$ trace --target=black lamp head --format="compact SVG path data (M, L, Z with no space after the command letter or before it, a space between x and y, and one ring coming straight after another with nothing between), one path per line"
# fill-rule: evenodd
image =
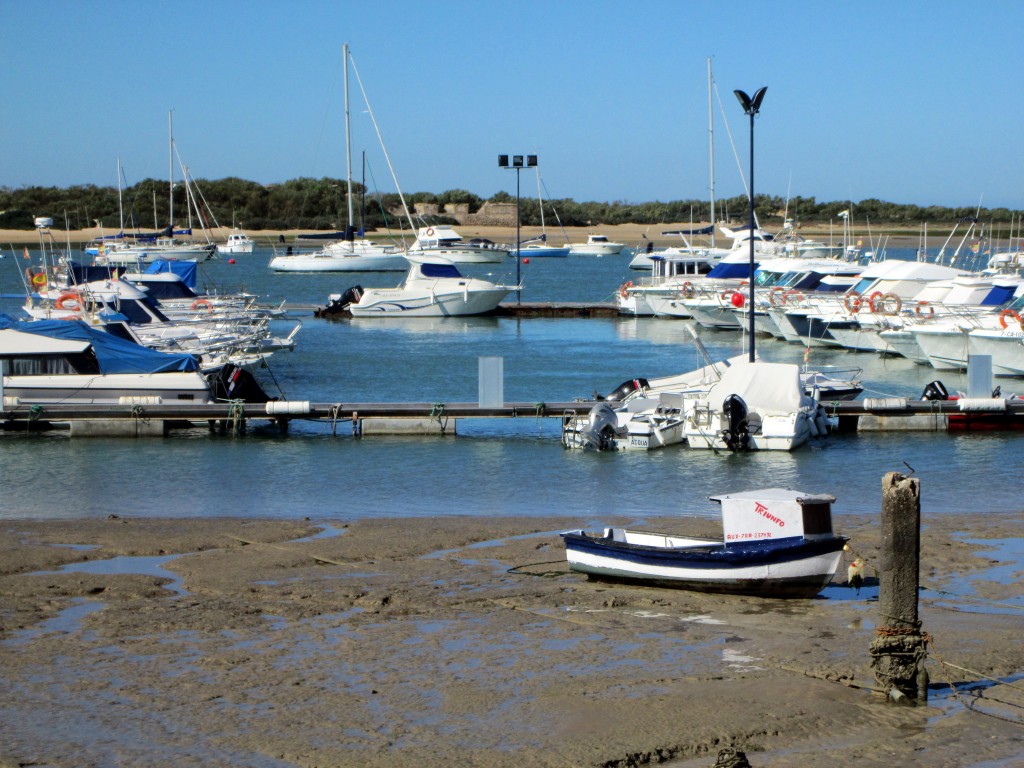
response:
M750 115L757 114L768 87L762 87L755 92L753 97L748 96L746 93L740 90L733 90L743 109L745 114Z

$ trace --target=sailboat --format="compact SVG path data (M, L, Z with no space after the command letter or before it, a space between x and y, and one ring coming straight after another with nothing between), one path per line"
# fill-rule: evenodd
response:
M125 234L124 238L133 238L135 242L131 244L122 242L109 246L103 242L98 247L94 261L100 265L132 266L151 263L156 260L179 259L194 259L198 261L209 259L216 251L216 244L208 237L206 243L182 242L176 239L176 235L192 235L192 226L182 230L175 228L174 215L174 158L176 150L173 134L172 113L168 112L169 136L169 225L160 232L141 234ZM185 167L184 183L190 222L193 206L198 210L198 205L192 193L191 180ZM120 169L119 165L119 190L120 186ZM122 213L122 234L123 230L123 217Z
M268 263L271 270L284 272L405 271L410 267L402 249L394 244L383 244L361 238L355 239L353 200L348 68L350 56L348 43L343 44L344 73L346 158L347 162L347 205L348 225L343 239L330 243L323 248L311 253L292 253L276 256Z
M541 181L539 168L537 168L538 199L540 211L541 234L536 238L520 243L519 251L521 256L528 257L567 257L570 251L569 245L555 246L548 243L544 215L544 203L541 188Z

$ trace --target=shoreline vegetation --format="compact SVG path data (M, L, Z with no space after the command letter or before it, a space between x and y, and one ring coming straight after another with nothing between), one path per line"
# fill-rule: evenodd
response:
M87 184L64 187L27 186L15 189L0 186L0 231L22 230L31 234L36 217L52 217L56 230L92 231L88 225L102 225L110 235L118 230L118 221L131 232L161 230L173 219L178 228L191 225L197 233L203 222L227 230L227 225L264 236L285 232L342 231L347 220L346 180L330 178L299 178L270 185L230 177L216 180L190 179L187 188L177 182L173 210L166 180L147 179L123 188ZM758 221L767 231L776 231L792 220L806 234L820 236L843 231L844 220L866 244L873 232L918 237L924 229L935 237L948 234L959 221L977 220L979 235L994 241L1020 236L1021 212L1003 207L919 205L868 199L858 201L818 201L815 197L756 195L754 205ZM546 197L543 202L547 234L559 242L563 226L569 233L637 227L657 243L662 230L692 229L707 225L711 218L737 228L749 220L749 200L745 195L717 198L712 218L711 200L579 202L570 198ZM403 195L416 227L449 223L462 229L515 228L517 199L503 190L486 199L461 188L438 193L418 192ZM409 226L401 197L396 193L377 193L353 182L352 197L353 226L363 226L377 239ZM536 232L541 224L540 200L527 194L517 201L521 225Z

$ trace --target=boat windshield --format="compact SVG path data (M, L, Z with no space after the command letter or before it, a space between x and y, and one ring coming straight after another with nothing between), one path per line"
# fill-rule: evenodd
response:
M425 277L438 278L461 278L462 276L453 264L443 264L427 262L420 265L421 274Z

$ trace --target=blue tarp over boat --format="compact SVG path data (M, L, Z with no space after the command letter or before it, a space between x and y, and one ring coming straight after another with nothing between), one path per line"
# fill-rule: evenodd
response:
M18 321L8 315L0 314L0 330L9 329L24 333L35 334L51 338L68 339L87 342L91 345L96 357L101 374L182 372L197 371L199 367L196 358L189 354L173 354L156 351L93 328L79 321L57 320L43 320L27 322Z
M197 283L197 269L198 265L196 260L169 260L157 259L150 263L144 274L156 274L167 272L178 275L183 283L191 289L195 290Z

